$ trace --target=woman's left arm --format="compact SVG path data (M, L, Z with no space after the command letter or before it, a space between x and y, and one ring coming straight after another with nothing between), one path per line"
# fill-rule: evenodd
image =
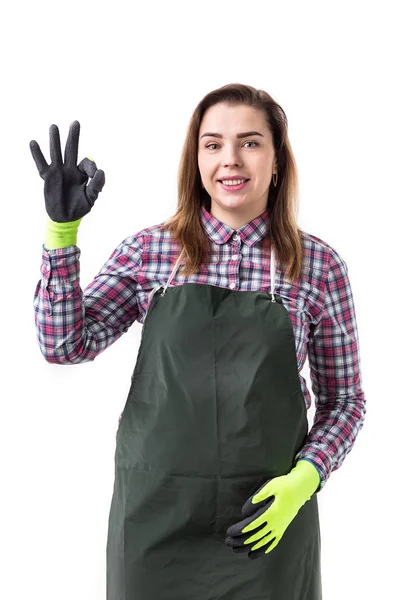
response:
M316 492L322 490L331 472L339 468L352 447L365 419L366 407L365 397L362 388L358 332L353 297L346 263L335 250L331 249L331 256L326 283L323 312L319 321L311 327L309 340L307 345L312 389L314 393L316 409L314 422L301 450L295 457L295 461L302 459L310 461L319 472L321 482Z

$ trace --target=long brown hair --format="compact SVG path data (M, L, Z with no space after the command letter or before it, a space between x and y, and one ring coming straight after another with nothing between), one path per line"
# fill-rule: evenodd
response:
M298 208L298 179L296 163L288 137L288 124L286 115L281 107L266 91L249 86L235 83L226 85L207 94L200 102L193 113L188 127L178 171L178 203L176 213L164 223L163 228L168 229L186 253L186 261L181 268L181 273L185 276L193 275L203 262L207 262L211 249L211 242L203 228L201 220L201 207L203 206L210 212L211 198L202 185L198 162L198 139L202 118L208 108L218 103L226 103L232 106L244 104L262 112L273 138L278 176L276 188L271 180L269 189L267 206L269 226L266 237L274 247L277 262L285 272L285 276L292 282L301 274L303 254L302 231L297 227L296 219Z

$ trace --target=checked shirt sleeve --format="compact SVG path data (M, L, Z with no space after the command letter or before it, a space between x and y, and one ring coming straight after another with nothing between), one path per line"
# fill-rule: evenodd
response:
M142 264L142 237L130 236L120 243L91 283L82 291L79 280L80 274L80 249L75 245L57 249L47 250L43 243L42 250L41 278L37 284L34 295L35 323L38 342L41 352L48 362L60 364L72 364L91 361L124 334L139 315L136 294L138 285L135 276Z
M317 492L322 490L331 472L339 468L350 451L363 424L366 411L365 395L362 389L358 333L352 292L348 276L347 264L335 250L331 248L331 256L325 290L324 307L321 319L311 329L308 344L308 355L312 389L314 393L316 408L314 422L300 452L296 455L295 460L305 459L310 461L317 469L320 475L321 482Z

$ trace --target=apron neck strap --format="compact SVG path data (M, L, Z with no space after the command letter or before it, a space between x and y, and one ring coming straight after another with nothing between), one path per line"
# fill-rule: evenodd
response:
M175 275L177 271L180 266L180 262L182 257L184 253L184 249L183 248L179 256L167 281L167 282L164 287L164 292L168 286Z
M270 261L270 271L271 289L271 293L273 297L273 302L274 300L275 278L276 267L275 252L271 244ZM170 284L177 271L180 266L180 262L182 257L184 253L184 249L183 248L165 285L164 287L163 294L164 296L165 291Z

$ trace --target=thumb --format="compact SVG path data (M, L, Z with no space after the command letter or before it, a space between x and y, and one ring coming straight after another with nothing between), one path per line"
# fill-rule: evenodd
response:
M249 516L254 513L258 509L263 507L266 511L274 501L273 493L266 497L266 495L261 493L262 489L267 488L271 480L270 478L250 496L245 503L242 508L242 515L245 517ZM255 499L255 503L251 502Z

